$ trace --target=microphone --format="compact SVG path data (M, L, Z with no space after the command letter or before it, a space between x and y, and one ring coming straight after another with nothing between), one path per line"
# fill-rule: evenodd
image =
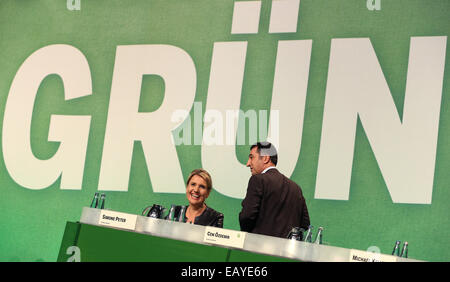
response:
M323 227L319 227L318 232L316 236L316 238L314 243L317 244L322 244L322 235Z
M100 199L100 205L99 203L100 209L104 209L105 203L105 199L106 195L102 193Z
M305 241L306 242L310 242L311 244L312 240L312 231L313 227L314 226L310 225L307 231L305 232L307 232L305 238L304 242Z
M405 258L409 257L408 256L408 242L404 242L404 244L401 252L400 257L404 257L403 256L405 253Z
M399 251L400 253L399 246L401 242L402 241L398 240L395 243L394 250L393 248L392 255L400 256L399 255Z
M98 204L99 193L97 192L96 192L90 206L90 208L97 208Z

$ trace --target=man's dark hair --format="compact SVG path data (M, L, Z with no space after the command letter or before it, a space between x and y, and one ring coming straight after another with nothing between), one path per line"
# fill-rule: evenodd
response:
M261 156L270 156L270 160L276 167L278 158L277 151L274 145L269 142L256 142L258 143L252 145L250 148L251 151L254 147L257 147L257 151L260 155Z

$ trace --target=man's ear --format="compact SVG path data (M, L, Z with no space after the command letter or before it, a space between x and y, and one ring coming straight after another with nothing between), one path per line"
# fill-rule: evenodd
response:
M266 164L270 162L271 160L270 161L270 156L263 156L263 162Z

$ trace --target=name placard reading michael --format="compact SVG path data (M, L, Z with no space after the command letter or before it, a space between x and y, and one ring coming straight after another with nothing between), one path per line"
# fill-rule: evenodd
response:
M352 249L351 248L349 261L352 262L396 262L397 258L394 256L386 255L379 253L373 253Z
M243 248L244 244L245 238L246 233L244 232L237 231L219 228L211 227L206 227L204 237L204 243L210 243L217 244L229 247L239 248Z
M137 215L123 213L107 210L102 210L100 214L99 224L111 227L114 227L123 229L134 230L136 225Z

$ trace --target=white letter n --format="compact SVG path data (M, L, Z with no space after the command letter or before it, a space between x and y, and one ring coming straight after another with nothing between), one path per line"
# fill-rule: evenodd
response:
M435 163L446 48L446 37L411 37L403 117L401 122L389 89L370 41L366 38L344 39L333 39L331 45L329 71L327 87L315 193L315 198L322 199L348 200L352 167L357 119L359 117L385 181L393 202L400 203L431 204Z

